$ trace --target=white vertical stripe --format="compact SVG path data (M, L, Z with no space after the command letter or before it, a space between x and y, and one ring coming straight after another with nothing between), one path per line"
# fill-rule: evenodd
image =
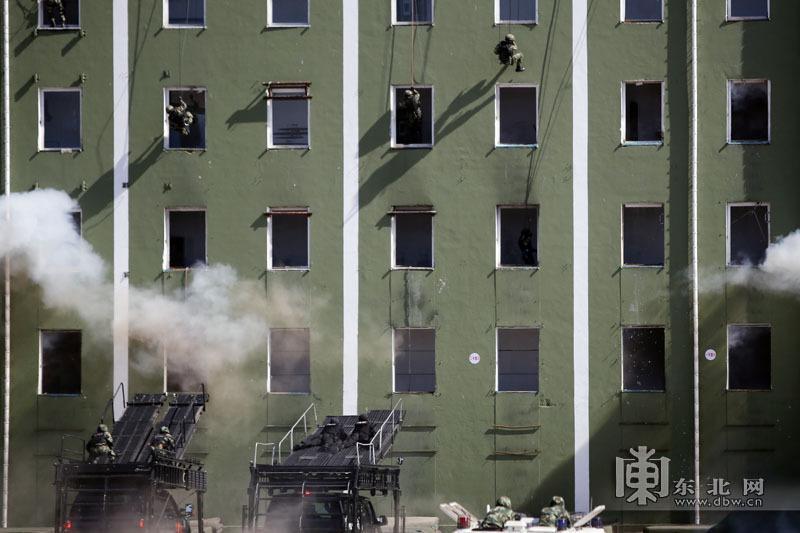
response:
M343 266L343 393L342 406L343 414L348 415L356 414L358 409L358 340L359 296L359 135L358 127L359 21L358 0L343 0L343 63L342 67L343 85Z
M113 141L114 145L113 260L114 291L113 298L114 307L113 328L113 391L122 383L128 395L128 296L129 282L128 278L129 266L129 202L127 185L129 178L129 129L128 4L128 0L113 0L113 122L114 126ZM125 407L121 395L115 399L114 408L115 417L119 419Z
M10 456L10 447L11 358L11 292L10 259L7 255L4 262L4 367L3 390L3 459L2 482L2 516L0 522L0 526L4 528L8 527L8 495ZM4 192L7 197L11 194L10 121L10 62L9 46L10 42L9 27L9 12L10 4L9 0L4 0L3 7L3 116L3 170ZM10 217L10 204L7 200L5 215L7 221Z
M693 343L693 376L694 464L693 474L696 488L700 486L700 436L699 387L699 290L698 267L698 204L698 110L697 104L698 90L697 0L692 0L691 7L692 18L691 25L691 133L691 225L692 299ZM694 509L694 517L696 525L700 523L700 506L697 502Z
M574 462L575 510L583 512L590 510L589 457L589 328L588 233L589 229L588 184L588 93L587 0L574 0L572 4L573 80L572 89L573 105L573 286L574 414Z

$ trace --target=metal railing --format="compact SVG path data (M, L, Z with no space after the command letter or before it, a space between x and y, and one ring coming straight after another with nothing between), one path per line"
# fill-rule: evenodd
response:
M123 406L127 406L127 401L124 383L120 382L116 388L112 396L108 401L101 415L100 420L102 424L105 420L109 410L111 411L111 421L112 423L116 421L115 413L114 408L114 402L118 394L122 393L122 402Z
M289 444L288 456L294 447L294 432L302 421L303 427L304 437L309 433L309 425L308 414L312 410L314 419L313 429L316 430L318 423L316 407L313 402L300 416L295 423L291 426L289 430L278 443L270 443L256 442L254 448L253 465L257 464L258 453L259 447L271 447L271 457L270 464L274 465L282 463L282 451L284 443L288 440ZM277 449L277 463L275 459Z
M367 448L364 452L366 464L376 464L379 457L377 456L383 449L384 439L392 440L398 427L402 422L402 408L403 400L399 399L396 403L385 420L378 429L375 435L368 444L356 443L356 455L358 467L363 463L361 459L362 455L361 448ZM384 435L388 430L388 434L385 438Z

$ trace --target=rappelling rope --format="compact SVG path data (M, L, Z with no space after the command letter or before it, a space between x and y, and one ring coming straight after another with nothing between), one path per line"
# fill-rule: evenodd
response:
M411 46L410 77L412 89L415 84L415 79L414 75L415 71L414 64L415 49L416 29L416 22L415 7L417 0L411 0Z

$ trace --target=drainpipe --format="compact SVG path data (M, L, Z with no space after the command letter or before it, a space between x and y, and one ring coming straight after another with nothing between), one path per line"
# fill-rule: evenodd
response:
M699 288L698 233L698 45L697 41L698 27L698 0L691 0L691 98L690 102L691 120L691 173L690 182L691 196L691 248L692 290L693 366L693 378L694 466L693 470L695 487L700 487L700 403L699 368ZM695 502L694 517L695 524L700 524L700 511L699 502Z
M11 288L10 259L6 255L4 263L4 374L3 387L3 454L2 477L2 514L0 524L4 528L8 527L8 488L9 484L10 432L11 342L10 338L11 330ZM9 0L3 0L3 85L2 89L3 101L3 136L2 151L4 190L6 197L6 204L5 217L7 223L10 219L10 205L8 201L10 197L11 187L10 158L10 100L9 29Z

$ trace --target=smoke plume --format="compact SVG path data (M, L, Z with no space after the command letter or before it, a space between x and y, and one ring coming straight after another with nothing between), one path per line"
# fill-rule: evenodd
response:
M734 269L727 277L727 282L739 285L747 285L767 291L793 294L800 297L800 229L795 231L771 244L768 248L764 262L758 266L750 266Z

